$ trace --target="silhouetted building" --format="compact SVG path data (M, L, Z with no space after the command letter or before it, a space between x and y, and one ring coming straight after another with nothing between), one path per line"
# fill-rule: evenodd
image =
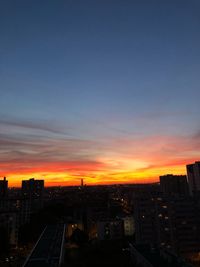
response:
M3 180L0 180L0 200L2 198L6 198L8 193L8 180L7 182L6 177L4 177Z
M189 186L190 193L191 195L195 194L200 193L200 163L199 161L197 162L193 163L195 164L190 164L186 166L187 170L187 174Z
M2 243L4 243L4 249L7 248L16 247L18 242L19 219L19 216L20 210L18 205L20 201L14 198L8 198L6 193L3 198L0 199L0 250L1 252ZM4 186L4 192L7 191L7 183L5 183ZM7 182L4 178L4 181Z
M195 199L188 197L181 198L179 197L157 197L144 195L135 199L134 211L136 234L135 232L136 240L136 244L150 244L156 246L162 247L170 250L182 255L198 252L200 245L199 209L195 200Z
M32 179L22 181L22 197L29 200L30 210L30 212L34 212L42 208L43 207L44 195L44 180L35 180L34 178L30 178Z
M170 195L185 196L189 194L189 191L187 179L186 175L178 175L168 174L166 175L160 176L160 183L161 191L162 191L164 195Z

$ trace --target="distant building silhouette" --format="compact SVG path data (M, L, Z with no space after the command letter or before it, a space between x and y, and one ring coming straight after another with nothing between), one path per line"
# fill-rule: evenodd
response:
M186 166L187 170L187 174L189 186L190 193L191 195L195 194L200 193L200 161L193 163Z
M6 177L4 177L3 180L0 180L0 198L6 198L8 193L8 180L7 182Z
M30 211L33 212L34 212L42 208L43 207L44 193L44 180L35 180L34 178L30 178L32 179L22 181L22 196L24 199L28 199L30 202Z
M8 193L8 182L4 176L3 180L0 180L0 250L2 249L1 244L3 239L4 241L3 247L6 248L7 246L11 247L15 247L17 245L18 239L18 230L19 224L18 226L19 218L19 213L17 209L17 201L9 196Z
M189 191L187 179L186 175L178 175L168 174L166 175L160 176L160 181L161 193L162 191L164 195L170 195L185 196L189 194Z

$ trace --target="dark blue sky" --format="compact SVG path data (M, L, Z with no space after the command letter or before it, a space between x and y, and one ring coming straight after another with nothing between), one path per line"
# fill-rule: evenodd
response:
M30 134L27 129L31 126L36 130L31 135L42 136L36 129L38 125L50 126L53 132L58 132L67 138L75 138L98 141L113 138L128 138L136 136L171 135L195 136L199 133L200 93L199 85L200 67L200 2L196 0L139 0L135 1L125 0L58 1L40 0L19 1L1 0L0 6L0 130L2 135L10 135L12 141L15 135L21 138ZM45 132L45 136L49 137L50 133Z

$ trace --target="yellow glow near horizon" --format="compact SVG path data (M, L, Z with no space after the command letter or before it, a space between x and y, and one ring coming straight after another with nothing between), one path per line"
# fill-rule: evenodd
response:
M159 180L159 176L165 174L169 173L178 174L185 174L185 166L170 166L172 167L166 166L168 167L161 167L149 169L145 169L145 168L141 171L124 169L122 170L102 172L99 171L87 172L74 175L66 172L45 172L41 171L37 172L32 172L21 174L16 173L11 173L7 175L10 187L14 186L21 187L21 181L25 179L29 179L33 177L37 179L45 179L45 186L64 185L62 186L73 185L80 185L80 179L84 177L84 182L88 185L106 184L129 183L143 183L156 182Z

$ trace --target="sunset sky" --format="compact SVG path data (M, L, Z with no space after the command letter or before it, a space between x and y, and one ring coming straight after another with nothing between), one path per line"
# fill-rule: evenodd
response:
M158 181L159 175L168 173L185 174L185 165L200 159L200 0L67 0L63 1L39 0L1 0L0 5L0 177L7 176L10 186L19 186L23 178L45 178L45 185L80 185L80 178L84 178L87 184L133 183L142 183Z

